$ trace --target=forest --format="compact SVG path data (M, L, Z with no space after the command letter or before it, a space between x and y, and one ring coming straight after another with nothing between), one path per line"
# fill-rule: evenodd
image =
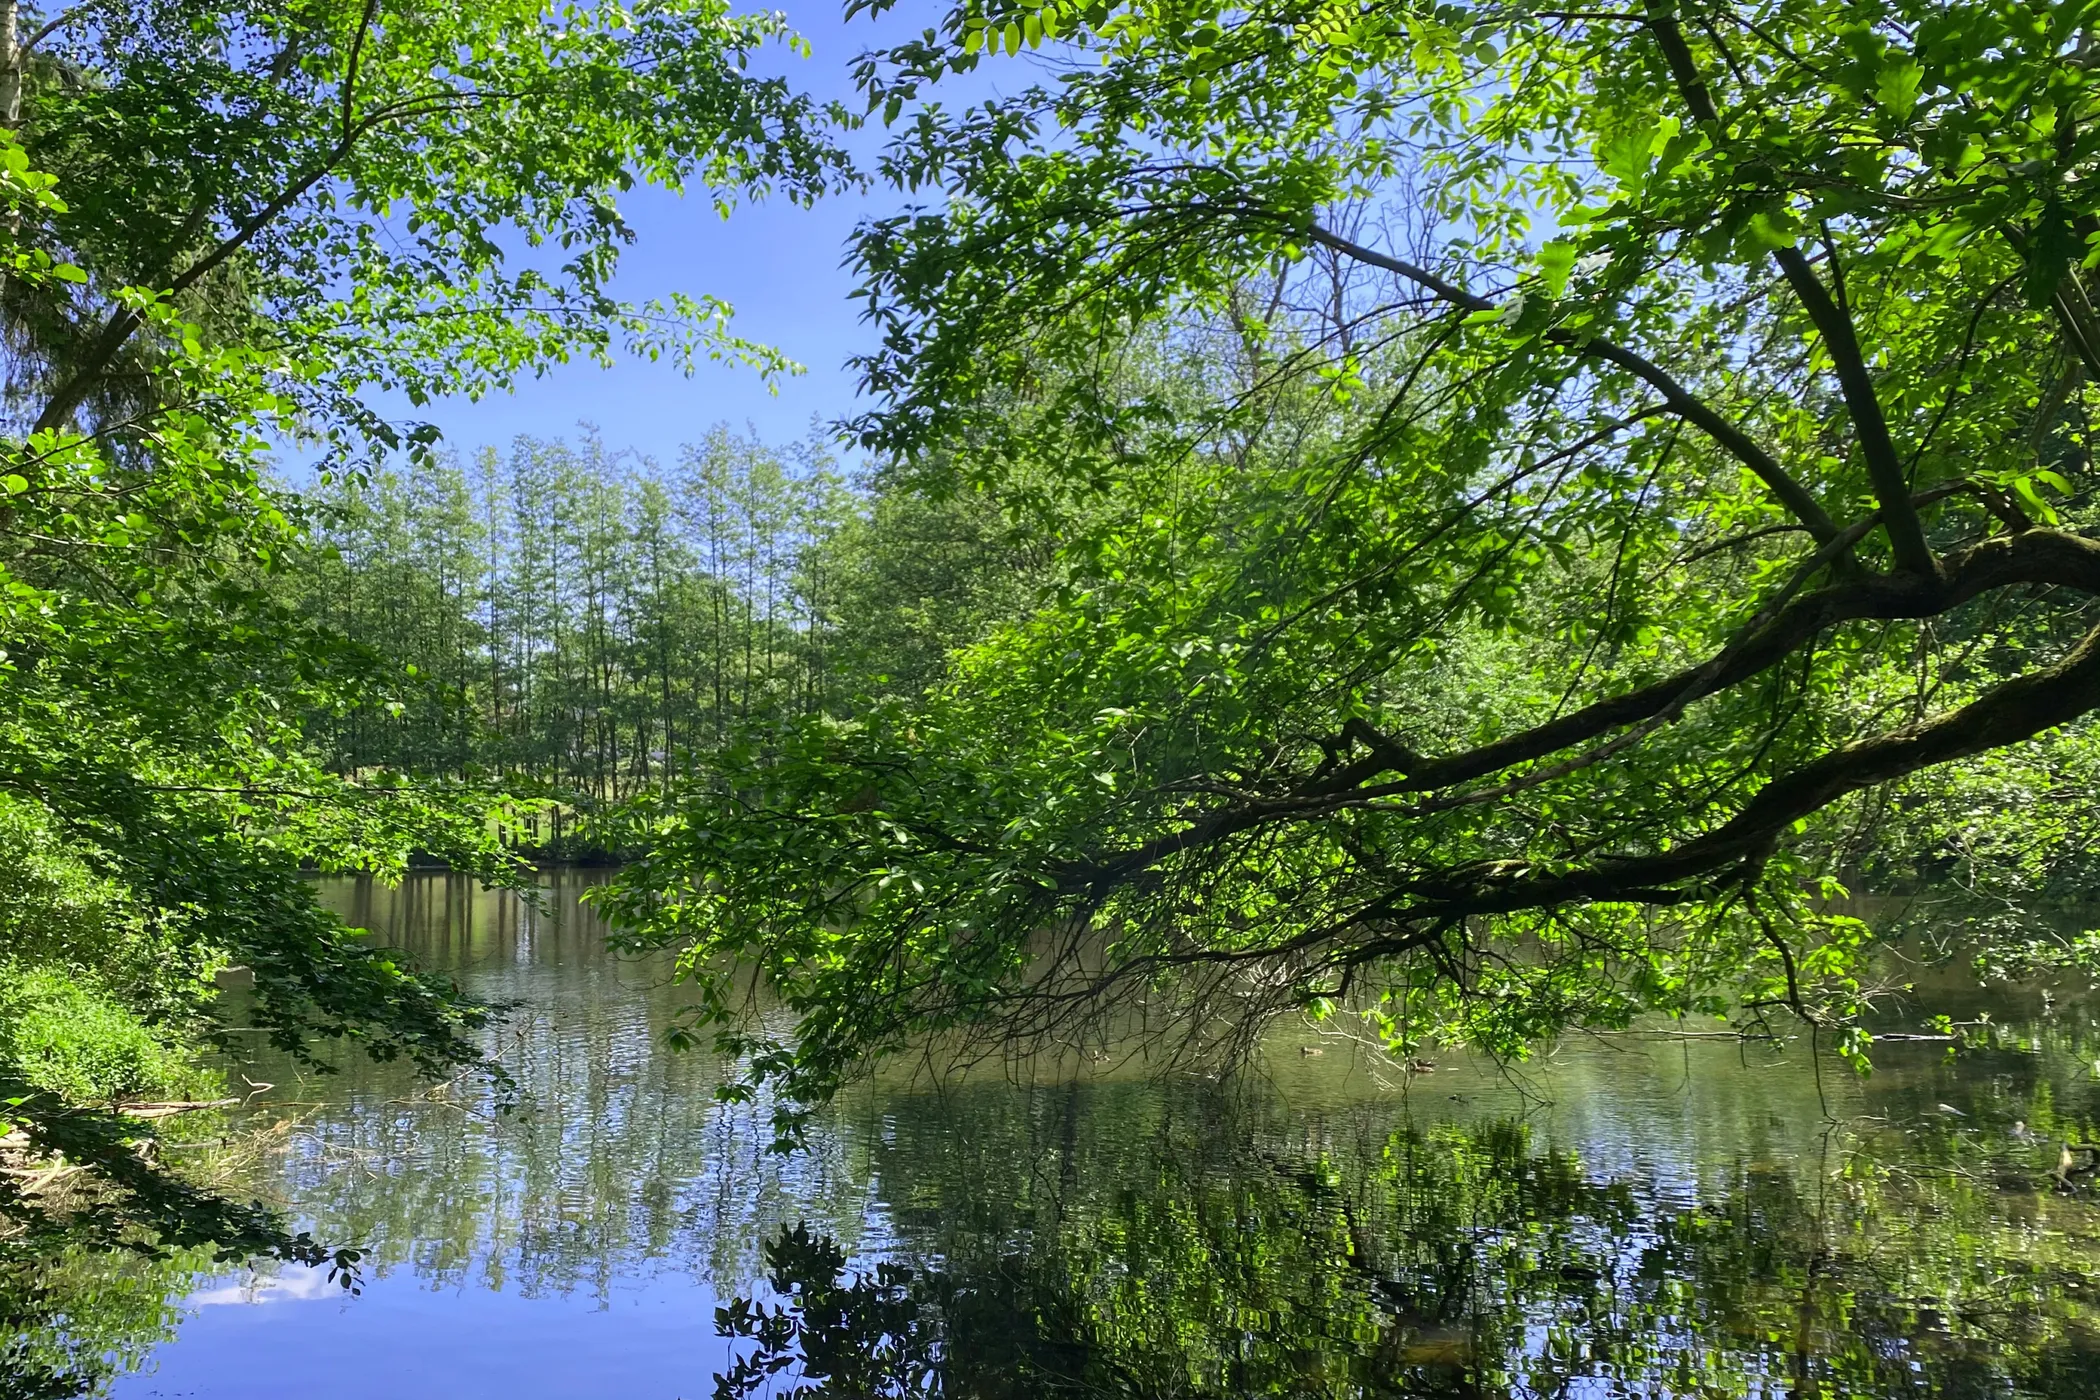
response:
M1614 1036L1806 1046L1816 1072L1869 1076L1914 1041L1974 1054L2086 1054L2081 1040L2001 1029L2018 1006L2049 1016L2100 978L2094 791L2100 776L2100 515L2089 434L2100 389L2100 5L2049 0L1654 0L1590 11L1525 0L961 0L939 11L854 0L841 92L801 84L795 16L700 0L553 7L538 0L0 0L0 1312L0 1397L73 1394L109 1379L70 1270L136 1257L198 1276L258 1261L362 1288L366 1246L224 1168L260 1094L375 1064L413 1106L477 1085L474 1113L529 1112L522 1001L345 916L331 892L440 873L542 908L548 869L584 861L607 872L570 916L607 921L594 953L661 970L683 998L642 1036L714 1066L706 1093L788 1158L838 1139L841 1107L920 1075L1124 1070L1189 1087L1262 1074L1279 1036L1316 1035L1404 1085L1462 1057L1505 1073ZM439 408L513 396L573 365L734 366L757 396L796 366L739 327L719 285L633 300L619 278L641 189L721 211L851 201L855 396L787 441L697 399L682 448L660 460L603 428L454 441ZM2088 1115L2049 1092L1989 1128L2006 1155L2054 1134L2044 1185L2068 1195L2100 1164ZM758 1393L816 1321L750 1300L721 1326L760 1348L718 1393ZM778 1222L774 1296L861 1298L835 1245ZM939 1348L912 1353L896 1392L996 1393ZM1116 1393L1253 1393L1184 1368ZM1397 1329L1429 1327L1388 1276L1363 1296ZM1570 1178L1552 1200L1594 1222L1618 1196ZM1384 1394L1362 1378L1297 1388L1282 1364L1259 1393ZM961 1326L937 1269L910 1298ZM1296 1171L1218 1148L1250 1182Z
M571 443L524 439L406 476L390 472L320 486L300 496L311 520L304 566L286 576L287 600L320 628L364 650L387 702L312 714L304 730L333 771L351 775L379 769L490 783L507 792L541 794L584 817L707 771L713 754L763 727L923 691L950 652L1019 605L1047 561L983 499L884 498L847 480L821 439L776 448L718 423L671 468L610 449L595 435Z

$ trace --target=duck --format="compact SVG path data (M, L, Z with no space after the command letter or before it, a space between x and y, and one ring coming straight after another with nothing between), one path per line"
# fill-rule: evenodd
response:
M2092 1176L2100 1167L2100 1145L2063 1141L2060 1146L2058 1163L2053 1173L2059 1188L2068 1189L2073 1183ZM2086 1153L2083 1165L2078 1162L2077 1153Z

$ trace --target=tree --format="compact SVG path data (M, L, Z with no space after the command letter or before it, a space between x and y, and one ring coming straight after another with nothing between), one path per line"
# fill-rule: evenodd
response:
M369 654L374 674L391 674L392 709L315 714L309 724L339 772L381 767L435 773L503 772L518 791L535 785L573 807L594 811L661 782L670 770L716 747L734 724L813 712L853 692L857 670L832 665L837 636L895 600L869 597L882 561L920 543L893 528L861 520L860 505L816 443L786 454L718 427L671 478L653 461L609 448L593 433L579 445L519 437L503 470L490 453L472 482L446 457L406 478L390 471L321 485L306 494L317 543L288 570L287 585L299 608ZM853 662L880 672L896 631L879 624L847 648Z
M690 945L695 968L755 959L798 1019L780 1035L719 984L700 1021L806 1106L868 1061L930 1032L1015 1045L1169 1025L1208 1055L1283 1012L1347 1013L1388 1047L1461 1040L1512 1054L1568 1026L1621 1026L1639 1014L1800 1015L1862 1052L1866 930L1822 901L1923 814L1943 766L2008 754L2024 790L2091 808L2048 755L2087 744L2100 678L2086 421L2100 342L2087 291L2100 246L2089 6L1656 2L1588 12L1530 4L970 4L862 70L871 104L893 123L886 173L942 200L864 226L856 250L882 346L862 367L878 402L860 436L936 489L981 483L1059 532L1059 598L970 652L926 702L785 736L712 784L649 813L652 850L616 898L641 940ZM1057 79L964 111L937 103L942 78L1027 48L1052 58ZM2020 813L1994 805L1965 819L2005 827Z
M280 572L304 548L298 505L265 477L271 444L304 438L344 470L435 439L428 427L386 423L359 396L378 386L423 398L498 388L577 353L770 356L727 335L720 302L623 307L604 291L628 232L617 199L638 180L706 189L723 206L770 190L811 199L842 170L811 104L743 69L752 48L785 35L775 17L741 22L706 0L550 12L540 4L83 2L41 14L4 0L0 18L0 310L11 371L0 404L1 863L21 885L0 938L0 1133L7 1151L94 1168L96 1187L70 1212L33 1198L14 1172L0 1178L8 1240L252 1252L347 1265L355 1255L287 1232L271 1213L199 1192L140 1148L149 1128L110 1111L125 1098L182 1086L201 1047L234 1048L249 1027L312 1059L336 1041L435 1071L476 1062L487 1011L349 930L315 903L306 868L398 870L412 851L435 852L491 879L515 878L496 843L495 794L368 769L336 775L300 729L301 715L382 717L422 685L286 605ZM423 559L433 599L380 593L345 601L411 634L430 602L466 598L459 491L446 488L415 517L437 531L417 537L404 514L365 521L380 544ZM229 1025L212 978L242 969L254 980L243 1028ZM388 738L455 751L457 735L396 725ZM427 641L456 665L460 635Z
M951 653L982 639L993 627L1025 612L1054 552L1048 544L1015 527L996 499L983 491L965 490L934 497L906 480L891 483L877 479L863 515L847 517L816 558L824 573L829 665L840 712L851 713L869 698L910 699L941 681Z

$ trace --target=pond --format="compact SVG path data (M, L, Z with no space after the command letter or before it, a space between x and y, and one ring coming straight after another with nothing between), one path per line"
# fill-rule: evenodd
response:
M717 1062L661 1044L683 998L661 964L613 958L579 895L598 874L550 874L545 911L437 874L392 889L343 880L326 892L355 921L517 1011L493 1039L521 1094L508 1113L474 1080L430 1090L396 1068L355 1063L321 1078L272 1062L247 1071L263 1088L228 1130L244 1136L247 1181L322 1237L366 1249L358 1293L298 1269L205 1270L185 1280L109 1390L117 1397L534 1397L959 1396L2100 1396L2100 1212L2078 1173L2058 1180L2062 1141L2090 1141L2100 1102L2091 1013L2075 998L2008 1009L1957 1055L1940 1040L1883 1042L1868 1079L1808 1052L1725 1039L1635 1035L1570 1041L1516 1075L1451 1057L1402 1078L1306 1025L1279 1028L1258 1075L1230 1083L1159 1082L1126 1070L1025 1085L991 1074L943 1085L900 1073L835 1104L801 1154L773 1155L761 1110L716 1102Z

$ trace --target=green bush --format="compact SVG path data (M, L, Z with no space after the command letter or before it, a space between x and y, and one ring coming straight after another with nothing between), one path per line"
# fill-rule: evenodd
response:
M108 1102L143 1096L172 1096L200 1088L204 1078L179 1048L180 1030L209 993L209 969L165 921L148 920L128 888L100 871L100 854L61 834L45 809L29 801L0 794L0 1073L73 1102Z
M112 1102L130 1098L181 1094L194 1089L201 1075L186 1058L170 1048L130 1010L112 997L60 971L47 968L10 976L0 990L0 1061L15 1076L33 1086L74 1102Z
M209 982L211 968L201 963L194 943L167 918L149 919L131 890L101 870L107 862L99 851L61 833L45 808L21 798L0 794L0 964L19 968L62 967L123 998L158 1021L193 1001Z

